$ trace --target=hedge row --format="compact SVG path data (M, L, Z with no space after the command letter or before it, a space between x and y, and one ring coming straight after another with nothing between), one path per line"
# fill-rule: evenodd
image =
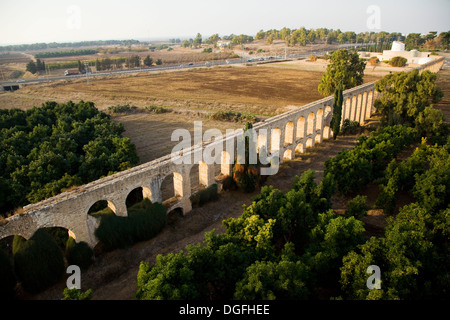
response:
M341 151L338 155L330 159L325 162L325 173L330 173L334 175L336 180L338 189L343 194L347 195L354 194L372 180L382 176L384 171L392 159L396 158L397 154L417 140L417 130L406 126L396 125L372 132L369 137L361 136L354 149Z
M137 242L150 239L157 235L167 224L166 208L161 203L152 203L149 199L145 199L129 208L128 209L128 217L122 217L111 214L105 214L101 215L101 221L99 226L95 231L95 235L98 239L104 245L106 250L112 250L118 248L125 248L130 246Z

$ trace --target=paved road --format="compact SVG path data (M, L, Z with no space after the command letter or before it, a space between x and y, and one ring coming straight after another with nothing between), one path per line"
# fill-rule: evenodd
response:
M166 66L157 66L145 68L124 70L116 70L104 72L99 72L68 76L64 76L42 77L34 79L7 81L0 82L0 86L14 86L33 83L49 82L61 80L98 77L103 76L109 76L134 73L152 72L170 70L177 70L202 67L210 67L218 65L229 65L247 63L255 64L269 61L286 60L284 59L291 60L308 57L310 54L321 55L328 51L344 48L363 46L360 44L344 44L342 45L335 45L322 48L320 51L315 51L298 54L292 54L285 56L258 57L246 56L242 55L240 59L223 60L210 62L194 63Z

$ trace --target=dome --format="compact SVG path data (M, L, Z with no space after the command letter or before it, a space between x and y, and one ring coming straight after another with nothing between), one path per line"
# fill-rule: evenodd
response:
M411 58L412 57L418 57L419 55L419 51L414 49L410 51Z
M404 44L401 42L397 41L393 41L391 49L391 51L405 51L405 44Z

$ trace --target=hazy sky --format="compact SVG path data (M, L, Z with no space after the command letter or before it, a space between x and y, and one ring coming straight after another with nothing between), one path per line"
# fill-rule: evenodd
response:
M280 29L285 26L293 29L304 26L309 29L323 27L359 32L372 31L380 31L408 33L414 32L421 33L450 31L450 0L350 0L346 1L328 0L310 0L306 1L292 0L158 0L152 1L124 0L46 0L42 1L18 0L0 0L0 45L11 44L45 42L69 42L87 40L132 39L186 37L194 37L198 31L205 37L215 33L223 35L244 33L254 35L261 29Z

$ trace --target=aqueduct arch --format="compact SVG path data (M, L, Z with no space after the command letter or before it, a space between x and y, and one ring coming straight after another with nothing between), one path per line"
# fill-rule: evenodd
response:
M99 221L88 214L90 207L98 201L105 200L110 208L118 215L127 216L126 199L135 188L142 188L142 197L150 198L152 202L164 202L170 198L175 202L167 209L182 208L184 215L192 209L189 198L192 192L190 175L195 165L175 163L173 154L152 161L92 182L35 204L24 207L25 214L9 217L5 225L0 226L0 238L16 234L28 239L40 227L60 226L72 231L78 241L84 241L93 247L96 243L94 233ZM327 97L258 123L253 126L257 133L265 129L266 134L259 134L257 140L258 151L264 147L280 160L292 158L295 152L303 153L306 148L311 148L318 142L331 136L330 122L333 108L332 97ZM373 110L374 90L374 83L369 83L344 91L343 116L342 121L351 115L362 123L371 116ZM220 155L221 163L214 169L212 164L197 161L198 175L198 183L205 186L214 182L214 176L219 167L221 173L229 175L236 156L235 150L224 149ZM236 145L238 134L214 139L214 143L223 143L231 141ZM186 155L179 154L174 157L183 158L194 155L194 147L191 147ZM359 102L352 105L354 99Z

